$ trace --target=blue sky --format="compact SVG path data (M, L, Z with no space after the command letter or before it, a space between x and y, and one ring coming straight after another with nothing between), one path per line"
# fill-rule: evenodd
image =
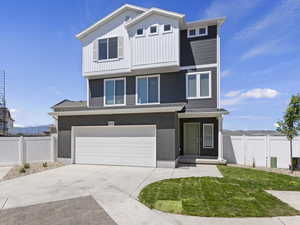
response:
M300 0L216 0L174 1L170 0L130 1L76 0L29 0L25 1L13 0L2 1L0 17L1 38L0 47L0 69L5 69L7 73L7 105L11 108L17 125L23 126L49 124L52 120L48 113L52 105L66 98L74 100L84 100L86 96L85 82L81 75L81 48L80 41L75 38L76 34L127 2L145 7L157 7L186 14L187 21L223 16L227 16L227 20L222 29L222 77L221 88L223 107L232 112L225 118L224 127L228 129L274 129L274 123L281 118L291 95L300 92L300 31L299 27L300 13Z

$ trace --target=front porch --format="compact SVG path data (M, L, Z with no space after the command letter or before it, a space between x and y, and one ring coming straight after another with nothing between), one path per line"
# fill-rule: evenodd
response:
M222 165L226 164L226 160L223 157L223 138L222 133L223 121L223 117L224 113L219 113L212 115L211 113L207 114L204 114L200 112L196 112L190 113L187 112L179 114L179 137L180 154L177 159L179 164L213 164Z

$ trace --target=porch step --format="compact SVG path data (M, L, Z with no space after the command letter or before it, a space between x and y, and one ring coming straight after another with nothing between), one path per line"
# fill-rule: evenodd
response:
M181 164L204 164L221 165L226 165L227 161L223 159L224 160L212 159L195 158L186 157L182 157L180 158L179 158L178 162Z

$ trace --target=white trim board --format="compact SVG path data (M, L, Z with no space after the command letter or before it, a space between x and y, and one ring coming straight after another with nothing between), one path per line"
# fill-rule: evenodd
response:
M101 109L89 110L69 111L50 112L49 115L54 116L63 116L82 115L102 115L121 114L126 114L145 113L151 113L170 112L174 112L182 110L183 106L171 106L169 107L155 107L139 108L111 109Z
M205 68L216 67L219 65L216 63L212 63L214 64L208 64L198 65L182 66L181 65L180 70L184 70L195 69L200 69Z

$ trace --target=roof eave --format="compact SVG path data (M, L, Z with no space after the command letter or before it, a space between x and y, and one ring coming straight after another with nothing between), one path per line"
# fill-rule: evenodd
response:
M195 26L204 25L216 24L220 26L222 26L224 23L226 19L226 17L217 17L219 18L214 18L210 19L202 20L187 22L186 24L186 28Z
M132 9L138 11L144 12L148 10L147 9L142 7L137 6L128 4L126 4L124 5L118 9L114 11L105 17L98 21L81 32L75 35L79 40L81 40L90 33L97 29L98 27L112 19L114 17L118 15L127 9Z
M146 17L155 13L171 17L177 18L183 21L184 21L185 16L186 15L173 12L160 9L156 8L152 8L137 17L130 21L126 24L125 25L126 28L130 27L142 20Z

